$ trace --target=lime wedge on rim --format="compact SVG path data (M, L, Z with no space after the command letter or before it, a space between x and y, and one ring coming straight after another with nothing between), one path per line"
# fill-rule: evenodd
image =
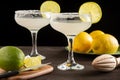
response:
M47 12L60 13L61 9L60 10L60 6L57 2L53 1L45 1L41 4L40 9L40 11L43 12Z
M79 15L84 14L89 14L90 13L92 17L92 23L96 23L100 21L102 17L102 12L101 8L99 4L95 2L86 2L82 4L79 9Z

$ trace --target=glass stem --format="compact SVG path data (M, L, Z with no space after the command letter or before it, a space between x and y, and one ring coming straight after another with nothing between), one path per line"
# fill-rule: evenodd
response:
M37 33L39 32L35 31L31 31L32 41L32 50L30 55L33 56L34 56L38 55L37 48Z
M73 52L73 47L74 37L72 36L70 37L68 37L68 43L69 47L68 58L67 63L71 65L71 66L77 63L75 62Z

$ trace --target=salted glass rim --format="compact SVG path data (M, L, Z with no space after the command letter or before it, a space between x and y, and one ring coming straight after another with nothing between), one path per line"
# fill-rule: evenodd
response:
M60 13L51 13L51 16L55 16L53 17L58 16L65 15L63 16L67 15L65 16L70 15L75 16L73 15L78 16L90 16L91 19L91 14L90 13L80 14L77 12L62 12Z
M61 14L62 16L62 14L65 15L63 14L68 15L66 14L70 15L68 14L77 15L92 15L89 13L80 14L77 12L63 12L59 13L51 13L55 15Z
M50 12L42 12L39 10L33 10L29 9L31 10L16 10L15 13L18 14L16 13L21 14L37 14L48 13L52 13Z
M40 10L16 10L15 12L15 16L19 17L17 16L22 17L26 17L24 16L30 17L31 16L32 17L36 17L36 19L39 14L40 17L49 18L50 18L51 12L40 12ZM28 15L29 16L27 16L27 15Z
M79 17L80 19L84 17L85 21L87 22L91 22L92 20L91 14L90 13L80 14L77 12L63 12L59 13L52 13L51 15L51 19L57 17L67 18L72 17L70 18L75 17ZM70 15L70 16L69 17L69 15Z

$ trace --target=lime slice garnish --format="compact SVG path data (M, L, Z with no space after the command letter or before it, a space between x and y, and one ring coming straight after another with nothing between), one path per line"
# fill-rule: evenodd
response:
M82 4L79 9L79 15L84 14L89 14L90 12L92 19L92 23L96 23L100 21L102 17L102 12L101 8L99 4L95 2L86 2Z
M30 57L29 55L25 57L24 62L24 66L26 67L30 67L35 66L39 64L41 64L41 60L42 60L40 56L32 57Z
M61 11L60 6L57 2L53 1L46 1L42 3L40 7L40 11L43 12L47 12L60 13L60 9Z

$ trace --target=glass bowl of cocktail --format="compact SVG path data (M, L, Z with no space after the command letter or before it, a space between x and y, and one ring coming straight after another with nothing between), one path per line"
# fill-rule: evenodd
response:
M80 70L84 69L84 65L79 64L75 62L73 54L73 50L72 47L73 47L72 45L74 41L74 38L77 34L90 28L92 23L91 22L91 15L89 14L84 14L80 15L76 12L66 12L62 13L55 13L51 14L50 24L52 27L54 29L64 34L64 36L65 34L68 40L68 44L69 48L68 57L67 61L66 61L63 63L57 66L59 68L57 69L64 70L71 70L69 69L76 70Z
M32 50L30 54L25 57L25 62L24 60L26 66L28 67L36 65L41 64L41 60L45 59L46 57L38 53L37 46L37 34L40 29L48 25L49 23L50 18L50 14L53 12L55 12L59 13L60 11L60 7L58 3L54 1L45 1L41 4L40 9L41 10L16 10L15 13L15 20L17 23L18 24L23 27L24 27L30 31L32 36Z
M15 19L16 23L23 27L27 29L31 32L32 38L32 50L30 54L30 56L41 56L42 59L45 59L45 56L39 54L37 48L37 34L39 30L49 24L50 17L50 13L48 12L41 12L38 10L16 10L15 13Z

